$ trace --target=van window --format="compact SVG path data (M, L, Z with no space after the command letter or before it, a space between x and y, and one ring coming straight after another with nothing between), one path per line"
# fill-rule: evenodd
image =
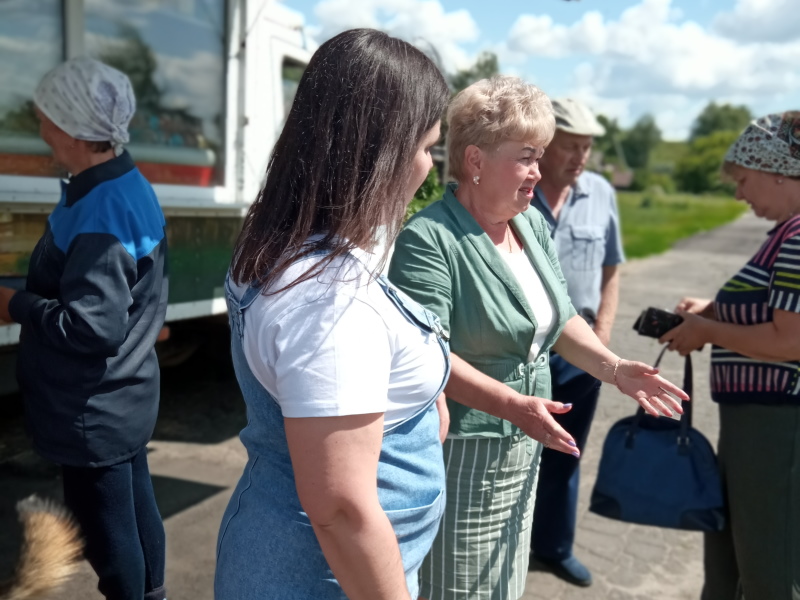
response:
M34 111L32 97L36 86L44 74L62 62L64 49L62 7L61 0L3 0L0 6L0 79L3 83L0 87L0 174L54 176L57 171L50 157L50 150L38 136L39 124Z
M302 75L307 65L285 57L282 64L282 85L283 93L284 123L291 108Z
M129 128L131 138L129 151L143 173L151 182L207 186L224 184L225 75L226 16L224 0L85 0L85 46L87 54L125 72L131 79L137 99L137 111Z

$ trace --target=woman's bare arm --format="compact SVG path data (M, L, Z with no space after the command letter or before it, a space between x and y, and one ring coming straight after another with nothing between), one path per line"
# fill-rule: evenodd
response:
M383 413L334 417L292 418L283 419L300 502L309 518L326 559L347 597L353 600L410 600L397 539L388 518L379 503L377 492L377 469L383 435Z

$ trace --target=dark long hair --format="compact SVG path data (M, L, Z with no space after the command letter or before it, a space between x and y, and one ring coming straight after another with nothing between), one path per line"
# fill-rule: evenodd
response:
M322 45L313 56L298 86L295 99L283 130L270 156L265 183L247 214L236 245L231 273L237 284L258 283L265 291L293 262L323 247L331 251L326 258L311 266L303 275L274 294L315 276L333 260L355 247L374 248L380 226L386 226L385 236L391 243L402 224L413 157L424 134L441 119L450 93L441 72L428 57L408 43L375 30L357 29L343 32ZM309 235L322 234L321 240L306 244Z

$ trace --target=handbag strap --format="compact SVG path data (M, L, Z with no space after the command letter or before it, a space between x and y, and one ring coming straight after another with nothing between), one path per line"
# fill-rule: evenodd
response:
M692 405L691 401L682 401L681 405L683 412L680 419L680 423L678 439L678 448L680 453L686 453L690 444L689 432L692 426ZM683 389L691 399L693 394L693 370L691 358L691 354L687 354L684 363ZM640 426L641 420L647 412L640 406L637 411L635 416L631 423L626 440L626 446L631 447L633 443L633 439ZM665 345L660 352L653 366L658 367L667 349L667 345Z

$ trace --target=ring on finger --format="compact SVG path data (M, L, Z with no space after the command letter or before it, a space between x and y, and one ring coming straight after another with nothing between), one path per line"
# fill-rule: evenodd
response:
M552 435L548 432L546 432L543 444L545 448L550 448L550 442Z

